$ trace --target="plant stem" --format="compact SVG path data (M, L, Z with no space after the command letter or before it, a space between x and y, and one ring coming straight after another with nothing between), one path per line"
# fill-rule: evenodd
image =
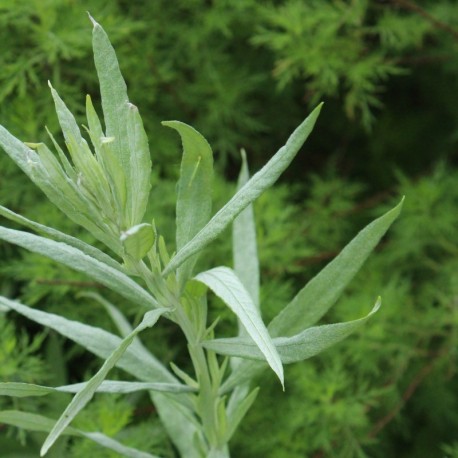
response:
M172 311L170 318L180 326L188 342L188 349L199 386L195 408L196 413L201 421L203 432L208 444L207 457L218 458L229 458L229 450L219 423L217 413L217 408L220 398L218 394L220 386L216 386L211 376L206 354L201 344L202 333L199 329L199 323L195 323L187 314L179 299L167 288L162 277L156 277L143 262L134 263L137 271L147 284L150 290L157 293L159 302L165 301Z
M214 386L210 372L205 352L200 343L200 337L195 327L179 303L177 305L174 314L177 322L182 329L188 342L188 349L194 368L197 380L199 384L199 392L197 396L196 408L196 412L202 423L203 430L209 446L208 457L221 458L229 458L229 452L226 443L222 443L222 439L223 433L220 429L220 425L217 416L217 405L219 401L218 391L220 386Z

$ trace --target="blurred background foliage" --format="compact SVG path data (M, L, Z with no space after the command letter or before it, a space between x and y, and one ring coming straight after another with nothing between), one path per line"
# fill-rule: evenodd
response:
M404 213L325 321L347 320L363 316L381 294L384 306L362 332L317 358L286 369L287 391L281 394L274 379L266 372L259 398L233 442L234 456L275 458L366 457L428 458L433 456L458 457L458 379L456 375L458 315L458 3L452 0L185 0L117 1L85 0L0 0L0 123L19 138L32 142L47 141L44 126L57 133L57 122L47 85L49 79L82 122L86 92L98 101L98 89L91 48L90 24L84 11L89 10L110 35L127 82L131 101L139 106L149 136L154 167L153 186L148 218L153 218L173 249L175 183L180 165L180 146L175 135L159 125L161 120L178 119L196 127L212 143L219 177L215 185L215 210L233 193L240 163L239 149L245 147L254 172L273 154L317 102L326 101L314 133L284 178L256 202L264 318L269 321L304 283L322 268L362 227L406 195ZM135 321L138 312L84 277L40 257L1 243L0 248L0 289L2 294L116 332L101 305L79 295L86 290L99 292L117 304ZM101 363L58 336L16 316L0 317L0 379L56 385L83 380ZM116 398L100 395L78 419L79 428L97 430L170 458L175 455L144 395ZM28 217L90 241L90 237L60 215L28 181L4 154L0 154L0 203ZM183 362L183 340L172 325L145 332L145 342L165 361ZM35 457L40 436L0 426L1 457ZM58 415L67 400L63 394L51 399L0 400L0 408L18 408ZM53 453L55 457L114 457L83 440L62 441ZM229 231L200 258L202 267L231 262ZM222 327L230 330L234 321L229 312L215 302L215 313L223 314Z

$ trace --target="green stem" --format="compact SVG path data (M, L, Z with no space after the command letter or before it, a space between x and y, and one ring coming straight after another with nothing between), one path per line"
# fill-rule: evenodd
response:
M196 411L201 420L204 433L209 445L209 452L208 456L219 457L229 457L227 445L221 443L221 433L217 416L218 391L219 387L214 387L212 381L206 355L200 343L200 337L195 327L180 305L175 311L176 320L182 329L188 341L188 348L199 385L199 392L197 396Z
M207 458L230 458L230 455L229 450L227 444L225 444L219 448L216 449L212 448L209 452Z
M215 386L211 376L206 353L201 345L202 331L199 331L200 323L196 323L188 316L179 300L167 287L162 277L157 278L142 261L135 263L135 268L147 284L148 288L159 296L158 300L171 308L170 318L180 326L188 342L188 349L199 385L199 390L195 407L196 413L201 421L203 432L208 444L208 457L219 458L229 458L229 451L227 445L222 438L223 434L220 427L217 415L217 406L220 399L218 394L220 386Z

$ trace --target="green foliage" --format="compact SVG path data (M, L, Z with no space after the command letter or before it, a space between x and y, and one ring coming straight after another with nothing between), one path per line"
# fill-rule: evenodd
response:
M456 443L455 443L448 445L448 444L443 446L442 448L443 452L447 455L444 455L448 458L454 458L458 456L458 444Z
M263 194L254 205L262 280L260 295L264 321L269 322L294 295L366 223L388 209L395 167L402 186L397 192L407 195L406 211L394 228L395 235L384 241L362 273L358 285L351 286L327 321L353 320L366 313L374 291L382 293L385 306L361 336L301 366L286 366L287 396L279 396L278 383L268 375L244 430L233 437L236 455L259 456L258 444L267 456L321 454L333 447L326 430L353 456L359 456L358 446L349 438L347 425L368 456L424 457L454 454L456 423L456 354L446 349L456 347L456 198L457 80L456 38L452 31L458 17L456 1L438 0L366 2L226 1L126 2L122 0L105 4L92 0L83 5L68 0L0 1L0 92L4 98L0 106L0 122L19 137L32 142L46 141L45 124L60 142L57 123L45 85L49 78L75 112L78 124L84 123L84 93L97 94L90 44L85 37L88 22L82 10L89 9L105 26L118 53L131 98L139 104L149 138L154 145L153 195L144 221L160 221L161 234L174 234L175 181L179 175L178 138L161 127L159 120L177 117L205 132L214 148L216 167L226 162L225 176L235 177L234 162L227 154L237 154L240 146L246 147L250 163L256 167L302 118L306 105L324 93L326 101L318 136L314 136L305 160L297 159L285 182ZM117 333L116 327L95 300L79 297L82 290L98 291L120 308L132 323L139 323L140 312L86 277L38 255L1 243L0 288L2 295L20 297L24 303ZM94 238L67 219L41 195L5 155L0 155L0 203L35 220L102 248ZM51 333L45 341L64 351L63 358L47 357L46 375L61 374L52 381L39 376L29 382L60 385L82 379L100 367L82 348ZM186 344L171 322L164 322L162 327L145 332L144 344L165 362L174 361L190 372L193 367L181 356ZM195 271L230 262L230 238L227 231L218 243L203 251ZM209 322L220 315L219 329L224 336L234 335L237 323L225 304L210 298ZM21 398L21 407L29 411L54 411L55 419L66 405L47 398ZM28 448L18 449L2 436L2 451L34 456L43 437L30 434ZM222 208L235 188L215 175L214 209ZM20 341L27 331L31 342L38 331L18 319L3 336ZM398 412L378 434L368 438L376 424L399 407ZM342 422L332 411L335 403L355 414ZM143 438L152 418L146 422L127 428ZM429 173L437 158L450 158L449 162ZM286 427L275 435L270 427L280 419ZM409 399L402 399L413 381L419 384ZM331 400L325 416L319 412L323 399ZM372 125L372 135L367 137L358 124ZM33 367L35 356L31 353L22 360ZM355 123L344 118L353 105ZM92 101L99 112L100 100L96 94ZM18 345L5 367L14 363ZM175 241L168 239L167 246L172 254ZM269 405L272 417L258 407ZM91 456L104 450L94 444ZM325 417L328 427L315 427ZM1 225L20 227L2 219ZM140 449L141 442L125 442ZM115 369L113 378L126 375ZM308 70L311 62L320 72ZM339 387L330 389L335 377ZM287 397L299 392L297 401ZM304 24L315 26L311 34ZM346 43L346 52L336 52ZM301 430L308 418L312 424ZM76 448L82 439L72 439ZM165 342L159 347L150 342Z
M183 154L177 191L176 252L170 256L165 240L154 224L142 223L150 189L151 162L147 138L137 108L128 101L126 88L113 47L101 26L90 16L93 26L93 52L100 84L105 131L88 96L86 108L92 151L74 117L53 87L49 84L67 151L63 151L50 133L57 156L43 143L23 143L0 125L0 145L20 168L69 219L83 227L117 257L119 261L95 247L67 234L27 219L2 206L1 215L44 235L0 227L0 239L58 262L88 276L140 309L140 324L130 323L118 309L99 295L88 294L104 306L122 337L99 328L29 307L0 295L0 305L3 310L16 312L78 343L105 361L88 381L76 385L51 387L5 382L0 387L2 394L13 397L43 396L56 392L76 392L57 420L28 412L5 410L0 413L0 421L29 430L48 433L39 453L44 457L62 435L80 436L125 456L136 458L159 458L155 455L122 444L102 431L88 432L70 426L74 419L89 403L97 392L124 393L148 390L171 440L183 456L229 457L228 443L256 397L257 389L248 393L246 384L268 364L278 377L284 389L284 364L300 361L315 355L350 335L379 309L381 300L365 318L344 323L311 328L330 308L399 214L402 203L369 225L355 237L335 260L306 285L272 321L268 330L261 316L258 294L259 270L252 203L274 184L292 161L312 131L321 109L321 104L297 127L285 143L260 171L249 177L245 158L237 192L211 218L212 151L205 139L196 131L183 123L169 122L165 124L177 129L183 140ZM178 325L186 338L193 376L172 363L173 374L140 342L139 333L155 325L162 316ZM241 273L243 263L252 266L242 283L235 271L227 267L216 267L193 276L194 258L234 222L233 241L236 270ZM208 323L207 287L235 314L239 322L239 336L232 339L216 339L217 321ZM134 382L105 380L114 366L119 366L136 378ZM127 421L127 414L124 421L111 427L103 426L111 436ZM219 359L216 354L232 357L231 372L227 374L229 358ZM130 277L140 277L138 283Z
M363 26L368 7L366 1L352 2L351 6L346 2L311 2L291 1L279 6L272 6L264 11L266 25L260 27L252 41L255 45L266 47L272 51L275 57L274 75L282 89L296 79L307 81L307 95L312 101L321 100L324 95L337 95L343 88L346 113L351 117L361 116L364 124L369 125L372 121L371 108L376 107L380 104L377 95L381 84L392 75L400 73L400 69L392 63L376 48L367 54L367 42L369 37L376 35L376 29Z
M0 357L0 382L12 381L12 380L25 383L44 383L49 380L48 369L44 360L38 353L42 346L45 334L41 333L32 338L26 334L25 330L20 330L13 322L5 317L4 313L0 312L0 334L1 338ZM38 403L25 399L17 399L15 403L16 407L31 411L39 409ZM13 436L24 445L26 438L25 430L20 430ZM6 408L9 404L3 396L0 400L0 410ZM8 436L13 437L12 431L8 429Z
M129 424L133 413L133 407L127 402L116 396L105 396L102 398L97 398L82 413L75 422L75 426L81 429L89 431L100 431L108 436L113 437ZM98 447L88 440L82 440L73 445L70 452L70 456L75 457L94 456L98 458L110 458L119 456L115 453Z
M1 20L1 63L2 73L0 77L1 87L0 97L2 109L2 122L15 127L28 136L36 136L42 129L42 125L37 125L35 119L39 112L42 122L49 123L55 127L55 121L49 106L49 100L42 90L47 79L52 79L56 85L61 81L77 80L83 73L94 82L94 77L75 62L91 53L91 46L84 38L84 31L87 26L87 20L81 13L81 6L77 3L70 1L53 0L39 1L16 0L12 2L4 0L0 2ZM103 15L109 23L113 23L113 15L120 12L119 7L114 3L103 6L92 1L91 9L93 13ZM78 112L82 111L82 101L79 97L81 84L76 87L67 83L67 97L71 100L72 106L78 106ZM116 21L118 26L115 33L117 39L125 38L134 28L133 21L126 20ZM5 101L14 101L14 105L5 110ZM69 61L74 61L76 65L64 65ZM76 19L69 20L69 13ZM32 89L34 97L30 98Z
M408 7L409 2L325 1L299 1L265 2L228 0L214 3L182 0L172 3L162 0L150 5L140 3L132 5L120 0L102 6L98 0L89 0L84 6L103 21L120 56L130 94L146 117L146 132L157 144L157 163L171 174L177 174L169 164L176 164L173 152L174 138L161 133L160 120L173 117L178 109L183 120L210 134L210 141L218 155L218 163L229 153L236 154L240 146L251 145L249 153L262 162L270 144L280 144L283 136L292 129L304 112L303 99L311 106L324 97L337 100L348 114L371 126L381 106L396 107L397 93L388 91L402 74L411 87L412 97L433 85L426 71L430 62L438 62L441 71L450 72L457 67L456 42L450 28L458 14L455 1L420 1L420 11ZM46 123L54 134L57 126L42 86L50 78L79 116L84 112L83 101L77 96L83 92L95 93L96 81L89 68L90 46L83 38L87 22L78 3L65 0L49 0L45 2L18 0L12 2L4 0L0 5L2 19L0 51L0 82L2 97L9 107L0 111L1 123L22 137L42 142L42 125ZM138 74L145 76L140 86L134 78ZM132 49L143 49L142 59ZM397 120L402 114L389 113ZM36 125L37 114L42 121Z
M133 405L115 395L98 397L75 419L75 426L84 430L93 431L98 430L111 437L117 437L131 447L146 450L152 450L161 456L168 458L174 455L170 444L167 440L165 432L158 421L151 420L133 423L131 421L135 413ZM89 456L97 458L119 458L119 453L113 452L98 446L91 441L84 439L76 441L69 447L68 456L72 458L83 458Z
M456 311L457 283L457 231L458 217L455 210L458 196L456 184L457 173L440 164L431 175L414 180L400 176L397 192L408 195L402 217L376 254L372 256L331 313L331 320L348 320L362 313L361 305L370 300L374 289L381 292L385 304L378 319L370 322L364 332L307 364L288 367L285 374L292 397L279 400L274 380L270 379L234 441L234 452L245 456L288 457L317 456L375 457L396 456L407 458L441 455L441 443L452 443L458 423L456 405L456 375L457 315ZM310 225L345 225L379 211L384 204L367 209L355 201L353 211L348 212L345 222L330 214L326 220L311 220ZM264 431L274 422L281 422L285 427L266 436ZM336 192L328 205L338 213L340 197ZM310 273L320 258L312 257L305 266ZM452 445L442 448L453 457ZM315 182L319 190L324 184ZM309 194L315 195L313 187Z
M0 375L2 381L12 380L31 383L42 382L46 380L46 369L43 360L35 354L42 345L44 335L38 335L31 340L23 331L16 336L16 330L14 324L5 318L4 314L0 314L0 325L2 340L2 345L0 355L1 370Z
M381 107L380 94L386 81L394 76L406 74L407 69L402 62L402 57L424 46L428 38L437 34L441 24L444 29L450 18L443 14L457 13L451 2L429 2L430 11L425 14L423 9L409 2L370 2L366 0L348 1L314 1L304 2L294 0L271 5L265 4L260 10L263 21L250 41L255 45L268 48L273 54L275 61L273 73L281 89L288 86L296 79L306 83L306 96L312 103L325 97L342 94L346 113L351 118L359 117L367 128L374 123L373 109ZM404 14L405 10L418 13L424 18L421 22L415 15ZM455 44L451 43L445 46L451 50L455 48Z

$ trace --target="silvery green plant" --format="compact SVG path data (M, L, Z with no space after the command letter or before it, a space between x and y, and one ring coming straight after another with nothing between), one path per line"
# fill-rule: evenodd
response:
M138 110L129 101L114 49L102 27L91 18L93 25L93 51L100 84L104 122L103 126L88 95L86 101L87 125L84 136L73 116L50 83L50 88L65 141L66 153L49 133L56 155L43 143L22 143L0 125L0 146L66 216L83 227L108 248L108 254L80 240L0 207L1 216L25 226L29 232L0 227L0 239L52 259L85 274L121 296L143 312L142 321L134 327L115 306L93 293L87 293L103 304L119 331L119 336L96 327L32 308L5 297L0 297L2 312L14 311L76 342L105 361L89 381L71 385L52 387L13 382L0 383L0 394L13 397L42 396L55 392L74 393L72 400L57 420L40 415L12 410L0 412L0 422L48 434L40 453L44 456L61 435L82 436L128 457L155 458L153 454L128 447L98 432L82 431L69 425L96 393L128 393L144 390L148 392L171 439L181 456L189 458L212 457L229 457L228 443L256 397L258 389L251 386L251 381L267 368L273 370L284 390L283 365L298 362L314 356L350 335L365 323L381 307L379 298L368 315L353 321L319 326L315 324L331 307L401 211L401 204L371 223L355 237L343 251L298 293L267 326L262 320L259 290L260 278L252 203L274 183L291 162L311 132L321 109L321 104L312 112L264 167L250 178L244 153L237 192L219 211L212 215L213 160L211 147L200 133L178 120L162 123L178 132L182 140L183 150L176 204L176 253L169 254L165 240L153 221L143 222L150 192L151 161L148 142ZM194 369L191 375L173 364L168 369L142 344L139 335L144 329L154 326L160 318L171 320L180 328L187 340L190 360ZM232 223L234 267L217 267L195 274L194 268L200 252L212 242ZM229 338L217 338L218 322L209 323L207 317L207 292L217 295L238 318L239 334ZM115 365L131 375L136 381L115 381L106 378Z

